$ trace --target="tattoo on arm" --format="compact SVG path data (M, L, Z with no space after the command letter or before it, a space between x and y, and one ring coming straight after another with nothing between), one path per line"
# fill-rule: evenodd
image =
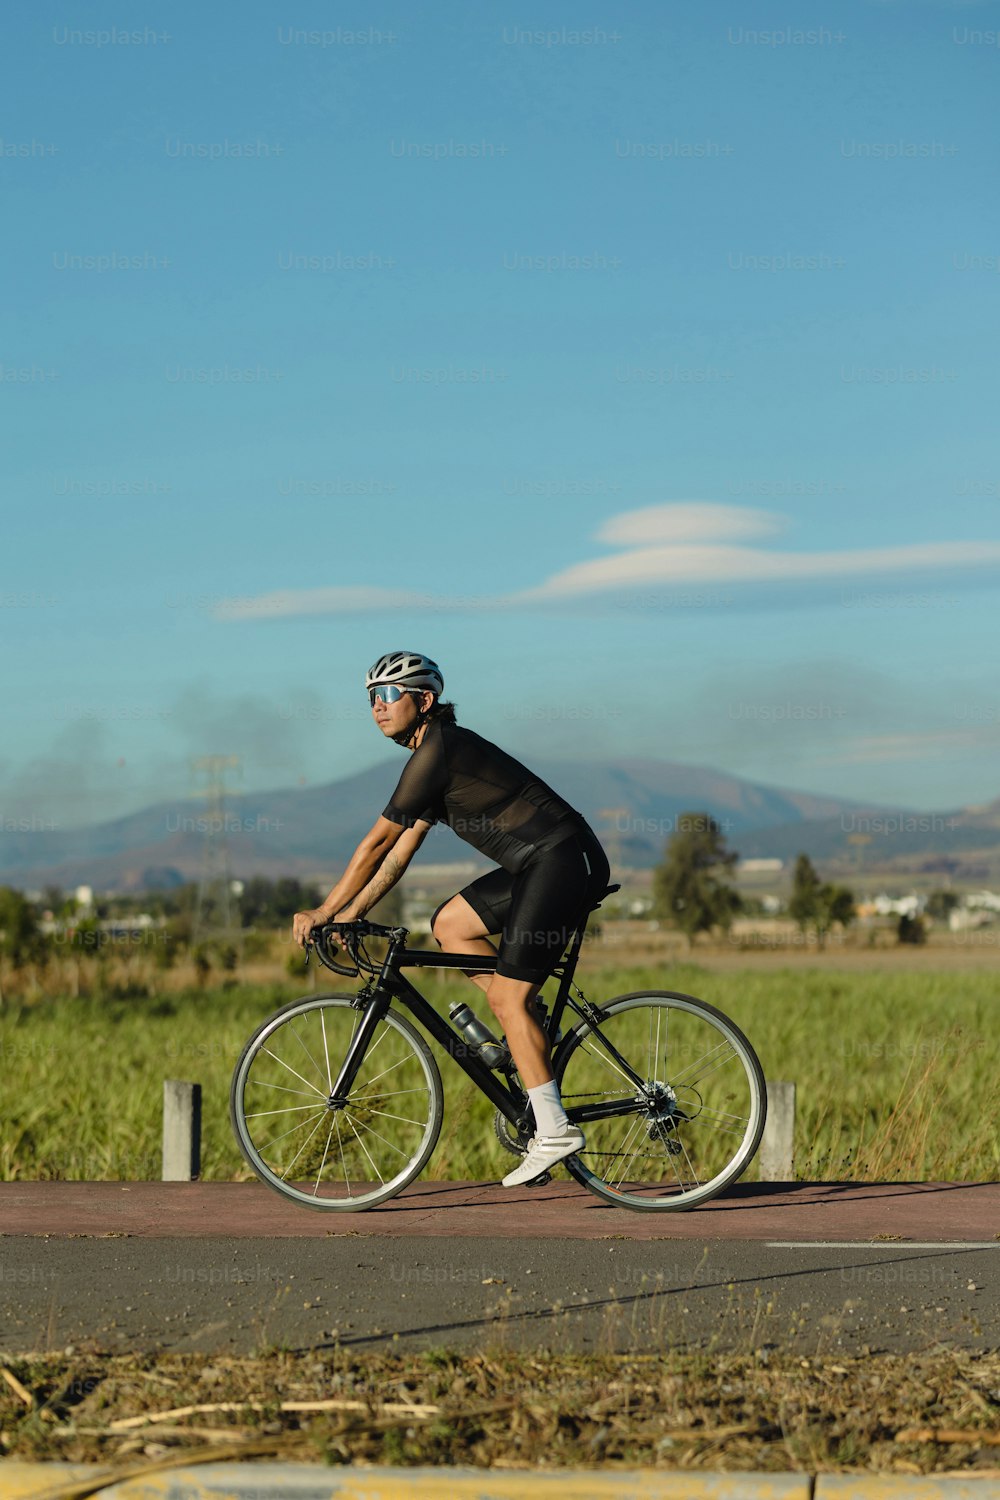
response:
M361 894L359 899L364 915L397 882L403 872L403 868L394 854L389 852L379 870Z

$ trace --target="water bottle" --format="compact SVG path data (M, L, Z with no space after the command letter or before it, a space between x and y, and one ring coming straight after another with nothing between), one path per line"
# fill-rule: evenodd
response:
M465 1002L459 1002L449 1012L452 1021L471 1045L479 1058L491 1069L502 1067L511 1061L509 1050L506 1046L497 1040L493 1034Z

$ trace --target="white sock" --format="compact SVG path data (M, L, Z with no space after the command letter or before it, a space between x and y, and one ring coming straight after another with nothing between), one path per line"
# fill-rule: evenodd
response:
M562 1103L558 1086L553 1079L543 1084L527 1090L528 1097L532 1105L536 1124L536 1133L540 1136L562 1135L569 1129L569 1121Z

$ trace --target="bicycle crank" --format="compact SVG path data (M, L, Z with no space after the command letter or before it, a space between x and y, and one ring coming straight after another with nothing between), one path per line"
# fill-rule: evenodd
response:
M497 1108L494 1117L494 1130L498 1141L505 1150L516 1156L521 1157L525 1155L528 1144L528 1137L523 1138L517 1133L514 1124Z

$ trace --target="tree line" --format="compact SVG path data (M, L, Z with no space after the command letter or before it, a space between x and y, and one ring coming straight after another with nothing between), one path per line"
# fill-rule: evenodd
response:
M192 958L201 981L213 966L227 973L236 969L237 950L223 940L206 943L196 942L195 921L198 885L191 883L167 889L128 895L98 897L91 906L81 906L73 896L50 885L34 900L15 888L0 887L0 1000L2 1004L6 977L19 970L44 971L55 958L67 958L98 968L115 952L121 957L149 959L157 970L168 969L185 954ZM318 888L293 877L250 877L234 900L243 933L266 932L290 924L295 911L315 907L322 898ZM109 923L126 928L141 915L153 917L154 926L136 927L126 942L109 931Z
M207 970L212 962L222 969L235 969L235 955L203 952L193 939L198 887L192 882L165 890L98 898L92 907L82 911L73 897L48 886L35 901L13 888L0 887L0 1001L4 975L27 964L43 965L57 952L100 959L108 942L104 923L145 913L157 920L157 930L138 937L158 967L168 968L185 951ZM683 932L691 945L700 933L727 932L737 914L760 914L759 901L741 896L732 878L739 854L729 849L719 822L706 812L683 813L653 874L653 914ZM787 912L803 934L812 934L821 949L835 927L846 928L856 917L855 898L848 887L821 879L808 854L797 855ZM323 895L315 886L292 877L267 878L258 876L247 879L235 901L242 930L263 932L289 924L295 912L317 906ZM926 936L922 919L903 917L896 929L901 942L922 942ZM927 904L929 914L945 919L958 898L948 891L932 892ZM41 924L47 917L55 930L45 931Z
M690 946L700 932L728 931L733 920L747 905L730 878L740 856L728 848L719 822L707 813L693 812L682 815L653 877L654 914L671 922L685 934ZM847 927L855 918L854 894L846 887L821 880L807 853L800 853L796 861L788 912L803 934L812 933L822 949L833 926Z

